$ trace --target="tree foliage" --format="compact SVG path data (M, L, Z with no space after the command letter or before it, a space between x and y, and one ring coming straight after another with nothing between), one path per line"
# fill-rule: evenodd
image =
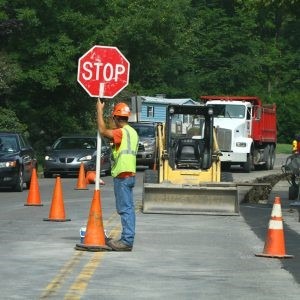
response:
M34 143L40 147L51 142L62 133L95 132L95 101L86 94L76 80L78 59L95 44L117 46L131 63L130 78L130 85L116 97L114 101L126 99L135 94L152 95L163 93L170 97L192 97L197 100L202 94L239 94L260 96L264 102L276 102L278 109L278 128L280 141L289 143L296 131L300 131L298 118L295 116L299 109L299 72L300 58L299 13L300 9L299 0L280 1L270 0L259 1L225 0L171 0L167 1L149 0L85 0L0 0L0 105L15 112L20 121L27 126Z

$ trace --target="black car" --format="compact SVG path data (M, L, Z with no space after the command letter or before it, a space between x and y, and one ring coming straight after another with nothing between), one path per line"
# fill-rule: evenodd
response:
M33 168L37 168L37 161L34 150L23 135L19 133L0 132L0 187L8 187L15 191L22 192L24 184L24 182L29 189L31 176Z
M73 135L71 136L63 136L56 140L52 146L46 147L46 151L43 168L45 178L50 178L54 175L67 176L76 176L78 175L81 163L84 163L85 171L94 170L96 169L96 160L97 140L96 136ZM111 170L111 149L103 138L101 141L102 146L101 152L100 169L102 174L109 174Z

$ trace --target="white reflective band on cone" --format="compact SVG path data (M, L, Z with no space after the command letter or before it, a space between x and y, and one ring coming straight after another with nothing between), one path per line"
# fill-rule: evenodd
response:
M279 229L283 229L283 222L278 220L270 220L269 225L269 229L273 229L277 230Z
M274 204L273 207L271 215L271 217L280 217L282 216L281 209L281 205L279 204Z

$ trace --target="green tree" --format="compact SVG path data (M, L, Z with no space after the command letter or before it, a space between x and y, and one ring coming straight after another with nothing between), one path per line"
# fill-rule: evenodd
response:
M26 124L24 124L19 120L14 111L5 108L1 108L0 106L0 131L13 132L20 132L25 134L28 135L27 128Z

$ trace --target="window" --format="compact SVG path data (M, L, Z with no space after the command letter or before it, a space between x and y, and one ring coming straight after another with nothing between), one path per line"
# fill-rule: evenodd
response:
M154 117L154 107L152 106L147 106L147 117Z

